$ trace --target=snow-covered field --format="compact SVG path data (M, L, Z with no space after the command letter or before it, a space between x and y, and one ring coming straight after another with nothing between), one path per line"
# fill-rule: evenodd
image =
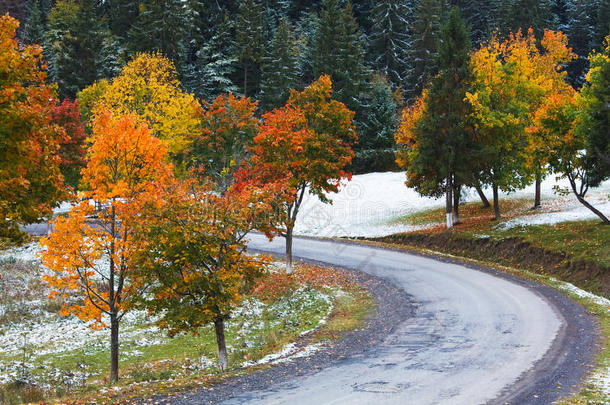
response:
M322 204L316 196L306 195L295 226L295 234L315 236L346 236L350 237L363 236L374 237L415 230L425 226L394 223L398 219L415 212L443 206L445 200L425 197L406 187L404 173L396 172L357 174L341 188L340 193L328 195L334 204ZM573 195L561 196L554 193L553 189L556 185L565 188L569 185L566 180L555 181L554 176L550 176L542 184L543 205L539 214L530 215L505 222L503 226L508 227L527 224L541 224L595 218L594 214L579 203ZM604 213L610 215L610 180L590 192L586 198ZM530 186L509 195L501 193L501 198L533 198L534 187ZM475 190L466 190L464 201L478 201L478 196ZM485 190L487 196L491 199L491 190Z

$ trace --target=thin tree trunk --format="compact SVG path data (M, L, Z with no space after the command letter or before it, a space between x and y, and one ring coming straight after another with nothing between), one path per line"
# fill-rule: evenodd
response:
M486 208L490 207L490 204L481 187L477 185L475 188L483 204L483 207Z
M459 214L459 206L461 194L461 186L455 186L453 190L453 220L454 224L458 224L460 223Z
M290 274L289 275L293 273L293 260L292 253L293 231L293 227L287 227L286 234L285 233L286 249L286 274Z
M610 225L610 221L602 212L598 210L586 201L583 196L586 194L586 188L583 192L582 188L580 194L577 190L576 183L573 177L567 176L570 183L573 192L577 198L579 202L589 209L599 217L604 225Z
M446 219L447 229L451 229L453 226L453 217L452 213L453 209L453 204L452 191L453 189L452 184L451 177L450 174L447 178L446 191Z
M224 329L224 321L222 317L217 317L214 323L217 343L219 356L219 366L222 371L226 370L228 366L228 359Z
M493 189L493 200L495 220L500 220L501 218L499 206L498 188L497 184L494 183L492 187Z
M540 208L541 204L541 175L539 169L536 173L535 186L535 199L533 209L535 209Z
M119 364L119 322L117 314L112 314L110 318L111 334L111 357L110 378L110 382L113 383L117 382L119 378L118 370Z

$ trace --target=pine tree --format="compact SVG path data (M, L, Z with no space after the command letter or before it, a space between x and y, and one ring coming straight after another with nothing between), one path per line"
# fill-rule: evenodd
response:
M470 27L471 32L471 36L473 43L477 44L485 40L494 30L498 28L498 9L499 7L498 0L454 0L450 3L459 7L462 13L463 18Z
M285 18L281 19L276 32L268 47L267 55L263 59L261 83L261 96L260 94L261 107L265 110L271 110L279 107L285 104L288 99L289 93L291 89L295 89L300 90L299 65L297 44L289 24Z
M377 2L373 10L373 28L370 37L370 48L376 69L384 73L394 88L401 86L406 78L405 67L407 62L406 57L408 46L408 29L410 14L409 2L402 0L383 0Z
M236 58L218 52L213 38L209 44L203 46L197 51L195 60L190 64L186 65L182 72L182 84L188 92L193 93L199 98L210 101L218 95L222 93L232 92L238 90L231 80L231 76L235 70Z
M408 51L407 56L408 66L406 82L404 86L407 103L411 102L420 95L423 89L429 81L438 71L437 61L438 53L437 46L439 38L441 24L446 4L445 0L418 0L414 9L413 22L411 26Z
M139 6L140 14L128 33L129 47L132 53L158 51L173 61L179 67L185 59L188 46L187 41L188 29L192 24L189 5L181 0L142 0Z
M368 107L365 112L362 122L358 131L358 144L355 150L356 154L352 164L352 172L357 173L376 171L388 171L396 168L395 159L396 148L394 137L398 121L397 112L397 106L392 93L391 85L385 77L377 75L371 82L371 95L367 103Z
M567 32L568 28L569 18L569 8L570 4L569 0L553 0L551 7L552 21L552 25L553 29L559 31L563 32Z
M301 80L300 87L302 88L315 80L314 75L314 58L315 46L320 19L317 13L314 12L310 12L303 15L296 28L296 35L298 39L299 69L301 73Z
M592 48L600 51L603 49L606 36L610 35L610 1L606 0L600 0L598 8L597 16L597 20L595 24L593 36Z
M263 54L264 32L263 9L261 4L256 0L242 0L240 4L235 28L237 43L239 61L241 62L241 71L243 79L242 94L245 95L257 93L259 85L259 72Z
M573 1L570 5L569 10L570 20L566 33L568 36L570 45L578 56L578 58L569 64L567 69L569 82L575 87L579 88L585 83L585 74L588 68L588 62L587 57L592 48L594 27L593 19L591 14L593 7L589 4L594 0L582 0L580 1Z

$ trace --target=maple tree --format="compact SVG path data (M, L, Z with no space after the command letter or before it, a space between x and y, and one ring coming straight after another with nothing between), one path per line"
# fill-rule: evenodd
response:
M42 55L42 50L39 45L20 46L14 36L19 25L15 19L6 14L0 17L0 235L19 239L22 235L18 225L36 221L50 214L53 206L64 199L66 193L60 168L61 159L58 153L61 141L65 134L62 128L52 122L50 117L56 102L56 97L52 87L46 84L46 67Z
M134 277L131 259L134 252L133 227L139 220L138 215L140 198L157 182L171 175L171 167L165 163L166 149L163 142L153 137L145 124L137 124L136 117L128 114L115 119L109 112L100 111L93 124L93 143L89 151L87 165L82 172L82 180L85 186L82 202L71 210L68 216L57 218L54 223L54 230L50 236L41 240L41 245L45 248L41 253L42 264L52 272L43 278L52 289L50 298L57 296L64 298L63 315L73 314L86 321L92 321L92 328L110 328L111 357L110 380L114 382L118 379L119 342L119 325L125 314L132 306L134 298L140 295L144 287L138 278ZM78 299L69 299L74 294Z
M186 152L187 166L196 170L201 176L211 178L221 191L226 191L233 181L235 173L249 155L248 148L252 145L254 137L259 131L259 120L254 116L258 104L249 98L238 98L230 93L225 95L220 95L211 103L204 102L201 112L201 131L190 139Z
M255 228L265 227L268 212L276 191L273 187L260 188L251 186L231 189L222 195L215 192L215 185L190 181L174 181L159 188L155 194L143 207L138 228L138 276L150 285L149 294L140 297L140 301L151 313L162 314L158 325L169 332L170 336L183 331L188 331L198 335L201 327L211 322L214 324L218 347L220 369L225 370L228 364L224 324L237 304L241 301L242 295L262 273L269 258L262 256L250 256L246 254L247 244L246 235Z
M73 102L69 100L65 99L62 103L55 106L51 112L51 117L52 121L63 128L65 135L60 140L60 145L59 154L61 159L60 166L65 182L75 189L80 181L80 171L85 165L85 143L87 135L82 121L78 101Z
M199 130L199 111L201 107L193 95L184 92L180 88L176 70L172 62L158 53L147 54L143 53L138 55L123 67L120 75L116 77L109 83L94 84L90 91L85 90L85 95L88 105L93 105L93 113L100 107L110 111L115 115L132 114L137 117L139 122L146 123L151 132L155 137L167 141L168 152L176 165L182 165L183 155L189 138L197 134Z
M306 190L315 195L323 202L330 202L327 193L338 192L342 179L351 179L351 173L346 171L346 167L351 161L354 155L352 148L357 139L353 123L354 114L342 103L331 99L332 84L329 76L324 75L301 92L292 91L287 104L282 108L264 114L260 132L255 138L252 148L252 163L249 169L250 175L262 184L280 181L285 178L281 208L283 227L277 231L286 239L287 273L292 273L292 240L294 227Z

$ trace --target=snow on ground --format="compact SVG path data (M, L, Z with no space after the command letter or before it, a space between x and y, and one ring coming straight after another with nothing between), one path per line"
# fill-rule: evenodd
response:
M386 172L355 175L350 182L346 182L339 193L328 195L334 204L322 204L316 196L306 195L295 226L295 233L302 235L333 237L345 236L349 237L366 236L370 237L383 236L399 232L406 232L424 228L425 224L417 226L406 224L394 223L402 217L420 211L443 206L445 200L420 196L416 191L405 186L405 176L403 172ZM550 176L542 184L543 211L561 211L528 216L517 220L507 226L531 223L554 223L571 220L595 218L593 214L579 203L574 196L559 197L553 190L554 185L565 188L569 185L566 180L556 181L554 176ZM587 197L595 206L610 215L610 203L608 199L610 192L610 181L606 181L598 188L590 191ZM534 190L533 185L509 195L501 193L501 197L533 198ZM466 190L465 201L478 201L478 196L474 189ZM485 190L487 197L491 198L491 190Z

